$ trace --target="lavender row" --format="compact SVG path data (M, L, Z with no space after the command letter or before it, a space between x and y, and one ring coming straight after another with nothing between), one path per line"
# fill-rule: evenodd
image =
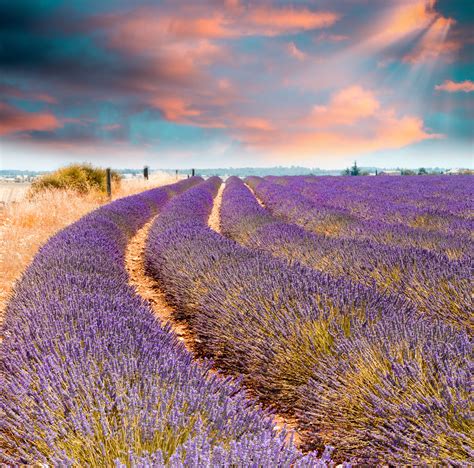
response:
M280 222L264 208L260 206L253 195L240 179L233 177L227 181L223 196L221 211L221 227L225 235L251 248L261 250L285 259L291 263L295 261L336 277L345 277L369 286L376 286L382 291L400 294L409 299L420 312L434 315L459 327L464 327L473 332L471 308L471 282L472 260L449 261L444 255L420 249L389 246L368 240L341 239L308 232L296 225Z
M398 221L409 225L414 223L425 229L459 230L464 231L473 225L461 223L470 219L472 224L472 204L474 197L474 187L471 176L450 177L428 176L429 177L391 178L345 178L323 177L267 177L273 182L283 184L292 189L298 191L312 200L324 205L341 208L346 208L370 219L375 217L389 221L394 218ZM415 218L422 218L427 214L427 221L433 222L420 223Z
M160 325L149 306L129 286L124 264L125 250L128 240L150 217L176 194L198 183L202 179L193 178L174 185L116 201L91 213L53 237L40 251L20 281L9 304L3 330L4 340L0 353L0 363L3 380L0 402L2 421L0 432L1 462L11 466L45 464L59 466L258 466L318 465L312 456L306 457L284 441L285 434L276 435L271 418L244 395L239 384L209 374L209 363L198 366L168 328Z
M206 224L218 183L215 179L196 187L170 202L151 228L146 250L147 271L164 285L171 301L181 310L195 337L196 351L203 356L213 358L217 366L233 374L241 374L245 382L261 399L294 416L307 448L321 448L324 444L336 442L336 459L354 458L357 462L403 464L448 463L460 465L474 455L468 429L469 375L465 367L470 352L468 337L450 326L423 318L400 298L380 294L374 289L323 274L299 265L289 266L287 262L239 245L209 229ZM189 222L189 213L195 214Z
M302 195L294 186L289 187L290 181L285 180L285 185L275 184L270 181L255 177L251 177L246 180L259 197L273 214L285 221L297 224L309 231L328 236L349 239L363 239L370 240L383 244L407 247L414 247L442 253L453 260L472 256L473 246L468 235L462 235L426 230L408 226L398 223L390 223L377 219L366 219L352 212L347 208L330 206L309 199ZM350 199L355 194L350 193L346 196L350 205ZM383 193L379 193L379 197L383 197Z

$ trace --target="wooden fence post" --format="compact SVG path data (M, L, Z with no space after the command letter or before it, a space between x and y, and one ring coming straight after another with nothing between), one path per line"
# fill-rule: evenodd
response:
M110 198L112 193L111 174L111 170L110 168L106 168L106 188L108 197Z
M144 179L147 180L149 179L149 170L148 166L145 166L143 170Z

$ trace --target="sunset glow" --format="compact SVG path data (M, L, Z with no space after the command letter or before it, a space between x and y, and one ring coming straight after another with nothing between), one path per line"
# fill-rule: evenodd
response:
M385 167L453 166L472 167L473 73L472 53L472 16L467 3L442 0L397 0L390 2L336 0L247 2L243 1L102 1L85 0L79 4L55 0L44 1L23 0L16 2L0 2L1 31L0 36L0 141L3 168L53 168L78 159L121 167L185 167L264 166L270 163L328 168L344 167L356 158L363 164Z

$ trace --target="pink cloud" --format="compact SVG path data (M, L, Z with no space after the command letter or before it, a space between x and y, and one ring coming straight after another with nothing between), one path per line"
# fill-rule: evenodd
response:
M291 42L287 44L287 49L290 55L298 60L302 61L306 59L306 54L299 49L294 42Z
M56 104L57 102L56 98L46 93L38 93L30 91L26 91L15 86L4 84L0 84L0 92L6 97L16 98L35 101L45 102L51 104Z
M51 104L57 104L57 102L58 102L56 98L48 94L44 93L40 93L32 95L32 99Z
M62 126L61 122L51 113L43 112L36 113L32 112L26 112L16 107L14 107L4 103L0 103L0 135L4 135L22 132L33 131L49 131L54 130Z
M470 80L466 80L462 82L455 82L450 80L446 80L441 84L435 86L435 90L441 91L452 92L450 93L462 91L467 93L468 92L474 92L474 82Z
M116 123L114 124L104 125L102 128L107 131L112 131L117 130L123 127L121 125L117 123Z

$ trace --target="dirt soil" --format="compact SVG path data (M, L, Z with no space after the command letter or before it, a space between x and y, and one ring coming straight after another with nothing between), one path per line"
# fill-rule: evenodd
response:
M189 352L193 354L193 349L194 337L185 322L176 320L174 316L174 308L167 302L166 297L161 286L158 282L146 275L144 261L144 253L147 236L150 229L156 217L155 216L139 230L136 234L130 241L126 250L125 261L126 269L129 275L129 284L134 287L137 293L149 303L156 317L160 322L169 324L172 330L183 344ZM293 443L298 447L301 445L301 438L296 430L296 424L286 416L274 414L273 418L275 422L275 430L280 431L285 427L287 431L293 431ZM222 195L224 188L224 184L222 184L215 199L213 208L208 222L210 227L219 233L220 230L220 207L222 200ZM217 368L214 373L222 375ZM252 394L251 388L248 394Z
M221 232L220 225L220 210L222 202L222 197L225 186L225 183L222 183L219 188L218 192L214 200L213 208L209 217L208 224L210 228L219 233Z
M163 291L158 282L146 275L145 271L144 254L146 240L150 229L156 217L154 217L141 228L129 242L126 250L125 261L126 269L129 275L129 284L134 287L137 293L149 303L155 315L161 323L170 325L173 331L177 336L179 340L183 342L187 349L191 352L193 339L189 330L184 322L178 322L173 319L174 309L167 302Z

